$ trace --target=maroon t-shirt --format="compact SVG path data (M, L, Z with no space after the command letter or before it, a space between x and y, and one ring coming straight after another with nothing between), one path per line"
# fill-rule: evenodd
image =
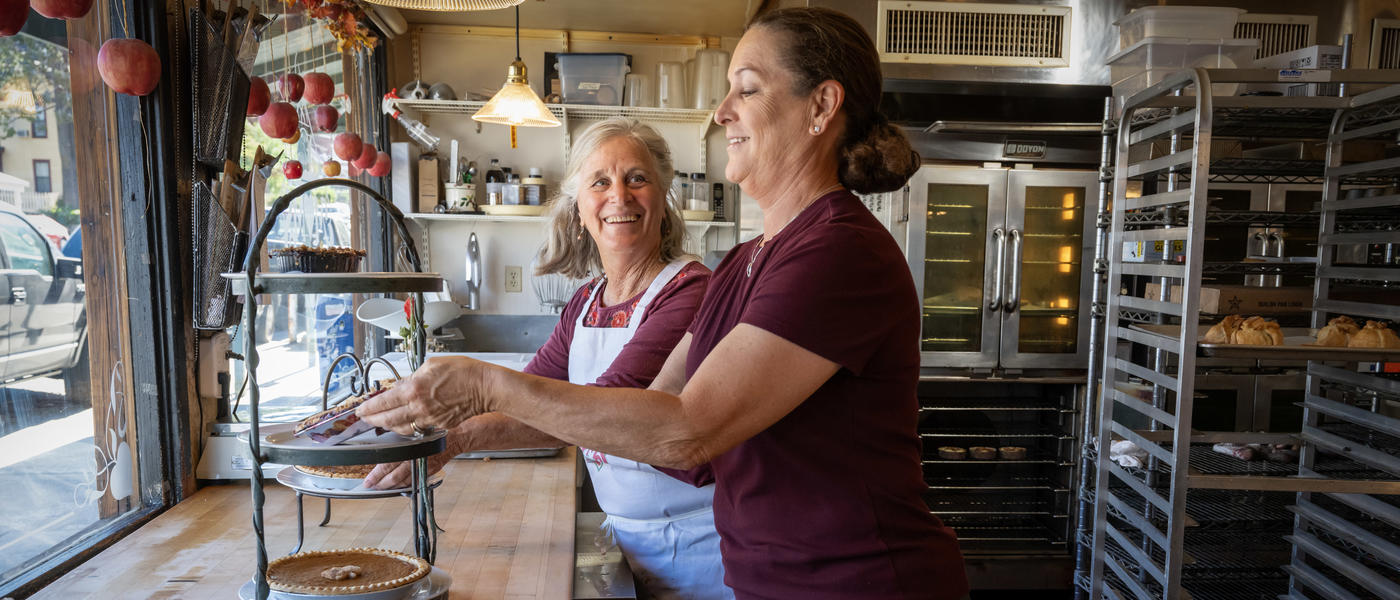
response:
M700 262L691 262L681 269L658 293L643 313L636 332L614 361L593 385L604 387L645 388L649 386L692 321L711 277L711 271ZM626 327L645 290L633 297L610 306L601 306L602 289L589 307L585 306L594 287L607 282L601 278L595 278L577 290L562 312L561 318L550 337L523 370L527 373L562 380L568 380L568 363L570 347L579 316L586 308L585 325L591 327Z
M793 411L762 432L711 461L716 481L715 512L728 584L739 598L803 599L898 598L960 599L969 589L956 537L924 504L917 416L919 306L911 275L896 242L855 196L843 191L825 195L801 213L757 253L757 239L736 246L717 268L694 323L686 370L689 377L727 333L741 321L768 331L840 365L836 373ZM752 277L745 275L752 258Z

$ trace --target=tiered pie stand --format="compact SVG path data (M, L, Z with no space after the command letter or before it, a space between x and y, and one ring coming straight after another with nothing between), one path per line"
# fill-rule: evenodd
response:
M243 326L248 333L255 330L258 294L385 293L409 293L420 308L426 304L422 293L441 289L442 280L438 274L422 272L421 263L400 211L370 187L350 179L322 179L299 186L276 200L250 243L242 272L224 274L232 281L234 294L245 296ZM323 274L284 273L259 275L260 252L273 225L293 200L315 188L337 186L354 189L373 199L389 218L403 240L405 254L414 272ZM262 463L314 466L342 466L412 460L412 483L408 494L414 505L415 553L431 564L434 560L436 539L426 457L445 450L445 431L406 437L391 433L372 437L365 435L343 444L328 446L292 436L293 423L261 429L259 422L259 389L256 376L259 359L254 335L245 335L244 359L249 376L250 426L248 440L253 460L258 464L250 478L258 565L251 582L240 591L240 597L266 600L270 592L266 578L268 562L263 520L264 490L260 476ZM413 594L413 599L435 597L439 588L446 590L445 573L437 568ZM416 330L415 341L407 350L419 365L426 353L426 331L421 321L412 325Z

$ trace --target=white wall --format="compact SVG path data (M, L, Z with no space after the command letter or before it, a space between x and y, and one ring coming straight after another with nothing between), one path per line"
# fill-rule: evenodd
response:
M530 266L545 238L545 222L425 221L410 226L421 232L426 227L427 243L419 236L419 244L426 249L428 268L445 275L455 301L465 303L465 252L468 236L474 232L478 235L487 282L482 291L479 314L550 314L540 307L532 288ZM422 115L430 130L443 139L438 153L442 163L447 163L450 140L458 140L462 157L476 161L481 174L493 157L522 174L532 167L540 167L552 193L565 169L563 129L518 128L516 149L510 148L509 129L500 125L479 125L466 115ZM515 56L514 40L507 38L424 32L420 38L420 77L428 83L448 82L464 100L468 91L491 95L504 81L507 66ZM722 128L701 126L696 124L652 124L669 141L677 171L690 172L700 169L701 143L705 143L707 183L722 182L727 158ZM619 52L632 54L634 72L649 73L655 86L656 63L667 60L683 61L694 56L695 48L653 44L584 42L574 41L569 52ZM521 39L521 54L537 94L542 90L544 51L563 51L562 40ZM688 231L702 239L704 250L725 249L736 243L737 229L691 226ZM521 266L526 275L520 294L502 291L506 266ZM572 120L568 131L577 137L591 122ZM735 39L724 39L725 50L732 51ZM407 81L396 81L390 85L401 86Z

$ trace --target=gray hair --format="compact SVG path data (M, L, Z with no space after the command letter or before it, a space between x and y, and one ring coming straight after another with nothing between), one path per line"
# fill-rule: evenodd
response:
M577 139L571 150L564 177L552 199L549 236L540 252L536 275L558 273L578 280L602 272L602 262L597 246L582 224L578 208L579 175L586 160L606 142L619 137L631 138L646 148L654 166L654 183L666 194L665 213L661 225L660 259L666 264L684 255L683 244L686 230L683 218L669 194L670 183L674 175L674 169L668 145L655 129L632 118L616 117L600 121L587 128Z

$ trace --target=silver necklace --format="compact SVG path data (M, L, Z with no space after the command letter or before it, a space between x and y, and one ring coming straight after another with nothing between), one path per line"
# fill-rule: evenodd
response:
M842 184L837 183L819 192L815 197L796 213L776 232L767 239L761 237L747 264L746 271L746 277L752 278L753 266L757 257L764 247L767 241L775 237L784 230L792 222L817 200L831 192L842 188Z

